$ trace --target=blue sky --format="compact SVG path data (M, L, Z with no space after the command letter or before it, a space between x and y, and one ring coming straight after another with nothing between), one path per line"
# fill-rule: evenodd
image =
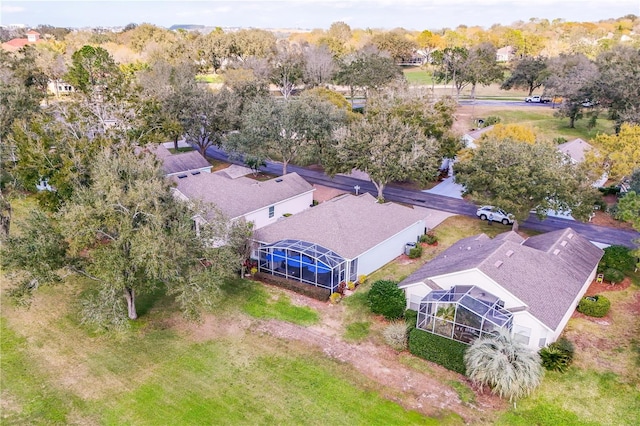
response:
M313 0L281 1L238 0L234 1L203 0L197 1L145 0L129 1L107 0L58 1L2 0L0 4L0 25L21 24L32 26L43 24L66 27L101 26L115 26L146 22L166 27L176 24L197 24L226 27L291 28L328 28L333 21L344 21L354 28L392 28L401 27L411 30L454 28L459 25L477 25L487 28L494 24L508 25L519 20L527 21L531 18L562 19L566 21L595 21L633 14L640 16L640 0L394 0Z

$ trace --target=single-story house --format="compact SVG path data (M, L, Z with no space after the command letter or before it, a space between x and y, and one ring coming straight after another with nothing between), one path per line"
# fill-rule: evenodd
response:
M68 95L76 92L75 87L70 84L60 80L49 80L47 84L47 90L51 93L58 97L64 95Z
M593 149L592 145L580 138L577 138L572 140L565 143L560 144L557 146L558 152L559 151L566 155L573 164L577 164L585 161L585 156L587 152Z
M557 146L557 149L567 157L571 163L576 164L584 162L586 157L586 153L593 149L592 145L580 138L577 138ZM605 185L608 179L608 175L605 171L600 178L595 182L593 184L594 187L601 187Z
M263 272L325 288L334 293L341 282L357 281L359 275L367 275L404 253L407 243L415 243L425 231L430 210L418 207L412 208L393 203L380 203L371 195L367 193L358 196L347 194L334 198L296 215L286 218L256 231L254 236L257 246L252 257L258 260L258 269Z
M173 153L167 148L161 144L147 148L150 152L154 153L158 159L162 162L162 168L167 176L172 176L186 174L211 173L212 165L196 150L183 152Z
M482 128L477 129L464 134L462 137L462 139L465 145L465 148L469 148L473 149L477 148L476 141L485 133L493 129L494 127L493 125Z
M313 191L316 189L296 173L291 173L265 181L258 181L247 177L234 175L232 167L228 173L226 169L212 173L205 173L193 172L176 174L170 178L177 184L173 190L176 197L184 201L190 201L197 200L215 205L225 216L232 220L243 218L248 222L254 222L254 229L259 229L275 222L285 215L298 213L309 208L313 202Z
M517 341L536 349L556 341L596 274L597 266L603 254L602 250L570 228L526 238L512 231L501 234L492 239L483 234L462 239L413 273L398 285L407 295L407 308L418 311L417 328L469 344L477 337L503 329L509 330Z
M511 46L506 46L496 50L496 61L499 62L507 62L511 60L514 56L515 54L515 49Z

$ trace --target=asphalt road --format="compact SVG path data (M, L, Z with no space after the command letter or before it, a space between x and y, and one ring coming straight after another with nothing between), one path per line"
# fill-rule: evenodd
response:
M549 217L541 221L535 215L531 214L528 219L520 223L521 227L543 232L547 232L570 227L592 241L613 245L621 245L633 248L639 246L635 241L640 239L640 233L634 231L595 225L561 218ZM385 200L404 203L474 217L477 207L468 201L454 198L391 186L384 189ZM350 192L355 193L354 186L359 186L359 193L367 192L376 197L377 192L373 184L369 181L338 175L332 178L319 171L312 170L297 166L288 165L287 172L296 172L310 183L322 185ZM223 161L231 162L242 165L242 162L230 161L226 153L221 149L211 146L207 151L207 156ZM266 166L260 170L270 174L279 175L283 172L281 163L267 162Z

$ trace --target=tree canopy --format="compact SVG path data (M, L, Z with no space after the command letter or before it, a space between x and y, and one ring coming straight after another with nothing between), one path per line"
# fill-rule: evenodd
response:
M551 143L539 142L533 144L504 139L487 138L473 153L471 157L455 164L456 181L465 186L465 191L476 203L493 205L513 214L518 221L525 220L533 209L540 218L546 217L548 210L565 211L570 210L573 216L579 219L587 219L592 212L595 193L586 174L582 170L566 160L563 155Z
M386 106L385 98L372 99L372 107L366 111L362 119L354 121L343 130L325 164L326 170L332 174L349 171L356 169L367 173L378 192L377 196L379 200L384 200L384 189L389 182L413 179L423 182L435 176L441 159L438 155L439 143L434 137L426 135L424 130L417 125L404 122L393 109Z
M630 177L633 172L640 167L640 125L627 124L623 124L618 134L609 135L605 134L599 134L592 140L596 149L589 151L586 156L586 161L594 171L601 173L603 166L606 167L610 178L615 179L619 179L623 177Z

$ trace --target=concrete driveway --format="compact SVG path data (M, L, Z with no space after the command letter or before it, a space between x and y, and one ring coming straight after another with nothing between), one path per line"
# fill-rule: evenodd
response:
M462 199L462 193L465 188L461 185L454 182L454 176L449 176L441 182L431 189L423 191L427 193L440 195L452 198Z

